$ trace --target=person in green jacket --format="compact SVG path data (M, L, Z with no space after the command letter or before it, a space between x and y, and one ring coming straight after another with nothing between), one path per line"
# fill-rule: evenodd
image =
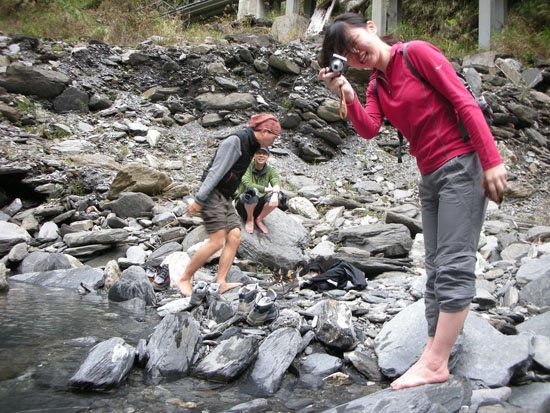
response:
M279 175L275 168L267 164L270 153L268 148L260 148L255 153L253 160L249 166L242 179L238 191L238 196L236 204L236 209L239 214L245 221L245 231L252 235L255 223L262 233L268 234L268 230L263 221L268 214L278 207L284 208L286 204L286 196L281 192Z

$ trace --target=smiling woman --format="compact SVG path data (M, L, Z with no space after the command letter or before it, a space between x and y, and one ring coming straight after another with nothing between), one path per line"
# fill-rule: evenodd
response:
M349 116L357 133L368 140L376 136L385 117L409 140L411 154L417 158L417 164L422 176L419 191L421 201L427 277L425 297L425 310L428 329L425 349L419 360L402 376L391 384L394 389L447 381L449 377L448 362L451 350L462 328L475 292L475 256L488 198L499 204L507 184L507 174L488 126L477 103L456 74L452 65L439 50L427 42L413 40L405 47L402 43L390 44L378 36L376 24L356 14L347 13L338 17L328 30L323 41L321 59L324 66L318 74L330 90L345 97ZM351 66L361 69L372 68L365 108L359 102L351 85L344 75L332 72L326 67L333 52L344 55ZM458 119L464 120L468 132L468 141L462 137Z

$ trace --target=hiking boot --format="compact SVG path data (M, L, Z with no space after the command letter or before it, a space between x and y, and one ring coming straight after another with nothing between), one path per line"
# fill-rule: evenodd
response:
M220 289L220 285L217 283L210 283L207 289L207 293L206 297L208 305L210 305L212 301L221 299Z
M274 304L277 294L271 289L266 292L262 292L256 295L256 297L253 308L250 311L246 319L247 323L252 326L259 326L272 321L278 317L278 309Z
M193 287L191 296L190 301L190 305L196 306L202 303L203 299L204 300L208 293L208 284L204 281L198 281Z
M240 288L238 293L239 299L239 303L237 313L242 314L248 314L253 307L256 296L260 290L258 284L248 284Z
M169 269L168 265L161 265L159 269L151 282L153 286L154 291L163 291L169 288L170 284L170 278Z

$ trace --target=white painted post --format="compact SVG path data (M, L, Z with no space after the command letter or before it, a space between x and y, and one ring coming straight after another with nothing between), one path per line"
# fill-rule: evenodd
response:
M489 49L491 45L491 35L496 31L502 29L507 19L507 0L479 0L479 19L478 23L479 27L479 40L478 44L480 49Z
M372 20L375 24L377 28L377 35L382 36L386 34L386 27L387 23L386 18L386 0L372 0Z
M243 19L244 17L252 15L257 18L265 18L265 8L262 0L239 0L238 10L237 15L238 20Z
M402 0L388 0L387 19L387 32L392 33L396 31L397 27L402 21Z
M286 6L285 15L289 16L290 15L295 14L299 14L300 10L300 0L286 0Z

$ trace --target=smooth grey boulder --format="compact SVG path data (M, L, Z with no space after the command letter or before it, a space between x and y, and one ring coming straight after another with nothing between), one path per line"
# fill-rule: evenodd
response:
M32 239L31 235L23 228L15 224L4 221L0 221L0 255L4 255L4 254L9 252L11 248L17 244L22 242L29 243Z
M543 307L550 306L550 271L530 282L522 288L519 294L520 300L525 303L533 304L539 307Z
M383 253L384 257L393 258L406 257L411 249L413 242L409 229L404 224L374 224L349 227L341 229L329 236L330 241L337 244L342 244L346 247L353 247L367 251L372 255Z
M258 357L248 377L243 386L242 390L247 393L259 396L265 396L274 394L278 389L286 371L296 356L302 340L300 333L294 328L280 328L272 333L262 342L259 348Z
M151 212L152 209L155 204L149 195L139 192L121 192L117 199L107 203L104 205L104 209L109 209L116 214L118 218L141 217Z
M512 387L512 393L508 401L511 404L522 408L532 413L548 413L550 410L550 382L543 382L539 383L535 382L522 386L516 386Z
M163 189L173 182L171 177L166 173L144 165L134 162L124 166L116 175L107 194L107 199L112 200L116 199L121 192L132 192L143 193L149 195L156 195L161 193Z
M183 377L187 375L191 366L193 356L200 338L200 324L193 317L190 313L186 313L170 314L166 315L163 319L156 327L147 344L146 350L148 359L145 369L145 381L149 384L157 384L166 379L175 379Z
M51 253L43 251L33 251L23 259L17 269L17 273L22 273L39 272L83 267L83 264L75 258L69 255L60 253Z
M340 370L342 368L343 364L342 360L338 357L323 353L314 353L304 357L297 363L297 367L299 375L299 381L300 385L310 388L319 388L323 386L323 379L333 373Z
M91 286L95 289L101 288L104 284L104 273L102 270L85 266L80 268L54 270L50 271L37 272L18 274L10 277L10 281L16 281L50 287L72 289L78 289L83 284L87 286Z
M550 310L543 313L535 316L515 326L519 332L525 333L529 333L537 335L542 335L550 338Z
M117 386L128 377L130 371L134 364L136 352L134 348L126 343L122 338L114 337L94 346L90 351L86 359L79 369L69 380L69 387L73 389L99 391L108 390Z
M526 259L519 268L516 274L516 279L520 284L524 284L543 276L550 277L550 255L545 255L539 258Z
M245 337L236 335L219 343L218 346L200 361L194 371L194 375L215 382L227 383L235 379L251 365L256 360L257 352L256 339L250 336Z
M4 77L0 77L0 85L10 92L15 93L19 93L25 95L34 95L45 98L51 98L59 95L70 81L69 77L62 73L55 71L34 67L28 67L19 63L15 63L8 66Z
M506 336L494 328L484 319L470 312L466 320L462 334L457 341L451 355L450 369L452 374L463 376L482 386L494 387L507 385L514 374L520 374L529 364L531 360L530 349L530 337L525 335L517 336ZM427 325L424 315L424 300L419 301L405 308L390 321L386 323L375 339L375 350L382 373L389 377L394 377L403 374L418 358L422 352L427 339Z
M467 318L464 328L464 339L463 348L453 373L467 377L473 382L483 387L500 387L508 385L513 375L521 375L531 363L531 337L526 335L510 336L501 333L480 317L470 313Z
M264 219L264 223L269 230L269 234L262 234L257 227L253 234L248 234L244 229L244 223L242 224L241 233L242 239L238 251L239 256L261 264L269 268L273 268L277 266L285 266L289 268L295 268L296 265L305 258L303 252L308 242L308 234L303 225L297 222L289 216L279 209L275 209Z
M138 266L131 266L122 272L120 277L109 290L108 295L108 300L116 302L121 302L136 298L140 298L148 305L156 305L156 298L154 290L151 284L148 280L144 269Z
M469 405L472 392L471 386L468 380L457 376L450 378L447 382L443 383L425 385L396 391L389 388L340 405L323 411L323 413L345 413L368 412L401 413L423 413L458 412L462 406Z

